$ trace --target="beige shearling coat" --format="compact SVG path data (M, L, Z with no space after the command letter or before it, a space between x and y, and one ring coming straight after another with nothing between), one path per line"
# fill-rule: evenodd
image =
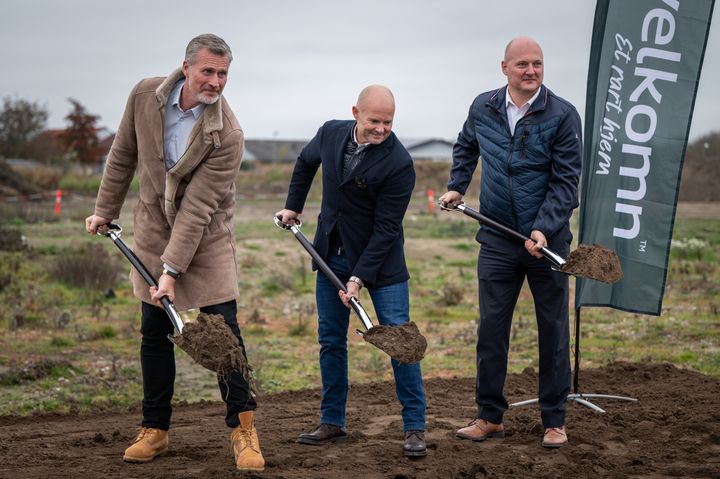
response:
M189 137L187 150L173 167L166 171L164 159L164 114L166 102L174 84L184 76L178 68L169 77L144 79L137 84L130 94L125 111L109 154L95 206L95 214L110 219L117 219L136 168L139 176L139 198L134 210L134 236L132 248L153 277L159 278L164 262L183 274L175 283L175 305L180 310L218 304L236 298L238 293L233 219L235 208L235 179L239 170L243 149L243 131L223 96L214 104L206 106ZM152 304L148 285L133 268L131 275L135 297Z

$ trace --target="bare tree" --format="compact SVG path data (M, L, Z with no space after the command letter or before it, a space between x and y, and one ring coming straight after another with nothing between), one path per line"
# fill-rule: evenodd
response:
M0 155L7 158L22 157L26 154L28 143L33 136L44 129L48 116L46 108L37 104L23 99L14 99L4 96L0 113Z
M76 161L83 165L93 166L99 163L101 151L99 144L97 123L100 118L99 116L88 113L84 106L80 104L76 99L69 98L70 103L73 105L73 109L65 118L70 124L66 129L62 136L64 141L68 148L68 151L74 153Z

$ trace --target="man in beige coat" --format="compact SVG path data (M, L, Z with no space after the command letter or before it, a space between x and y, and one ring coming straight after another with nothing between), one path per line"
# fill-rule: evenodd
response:
M158 288L150 288L134 269L131 276L135 296L142 300L141 355L144 394L142 428L132 445L125 451L124 460L130 462L147 462L167 451L175 373L174 346L167 336L173 333L173 326L158 300L166 294L179 310L197 308L208 314L221 314L244 346L236 320L237 274L234 240L235 180L240 165L243 145L243 131L222 94L232 56L231 50L221 38L210 33L193 38L188 45L182 67L165 78L151 78L140 81L131 92L106 164L93 215L86 219L86 232L93 234L119 215L129 186L137 169L140 183L139 197L134 210L134 251L158 283ZM231 437L237 468L241 470L263 470L264 463L254 425L256 403L242 374L236 372L218 383L227 406L226 424L233 429Z

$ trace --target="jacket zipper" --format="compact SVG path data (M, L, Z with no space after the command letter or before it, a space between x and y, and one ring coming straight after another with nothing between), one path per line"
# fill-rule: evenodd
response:
M508 161L508 175L511 210L515 225L515 229L519 231L520 227L514 201L512 174L511 163L512 157L515 150L515 137L514 133L511 137L512 146ZM523 129L520 140L520 146L521 160L525 158L525 141L528 135L527 129L523 127ZM515 126L515 132L517 132L521 122L528 116L534 113L534 111L528 111L524 116L519 119Z
M509 150L507 160L507 166L506 166L508 177L509 198L510 200L511 211L515 229L518 230L518 220L515 206L513 190L513 175L511 165L512 158L515 148L515 135L511 133L510 138L512 147ZM509 134L510 131L507 116L504 122ZM499 109L496 110L502 119L502 111Z

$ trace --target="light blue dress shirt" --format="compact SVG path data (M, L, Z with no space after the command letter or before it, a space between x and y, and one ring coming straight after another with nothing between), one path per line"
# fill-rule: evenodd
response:
M189 136L195 124L204 110L205 104L201 103L195 107L187 111L183 111L179 104L180 96L185 80L179 80L173 88L168 99L165 109L164 152L165 165L168 170L173 167L182 156L186 150ZM175 273L179 273L168 265L164 263L164 268Z
M172 168L175 164L183 155L187 147L189 135L203 111L206 104L201 103L195 107L186 111L182 110L179 104L181 91L185 82L185 79L179 81L173 88L168 99L165 109L164 148L164 157L166 169Z

